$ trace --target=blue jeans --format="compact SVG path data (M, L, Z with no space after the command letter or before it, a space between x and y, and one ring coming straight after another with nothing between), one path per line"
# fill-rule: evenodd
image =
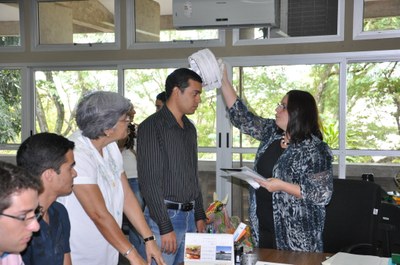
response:
M145 250L145 246L142 238L133 226L129 223L129 240L136 249L140 255L144 258L146 257ZM139 187L138 179L136 178L129 178L128 180L129 184L137 199L143 211L144 207L144 202Z
M177 245L177 252L174 254L170 254L162 253L163 258L167 265L176 265L184 262L184 258L185 236L186 232L196 232L197 231L194 215L194 210L188 211L184 211L167 209L168 213L173 226L174 231L176 235ZM158 246L159 246L161 250L161 240L159 228L155 221L150 217L149 211L146 206L144 213L147 222L149 226L156 238ZM153 259L152 264L156 264Z

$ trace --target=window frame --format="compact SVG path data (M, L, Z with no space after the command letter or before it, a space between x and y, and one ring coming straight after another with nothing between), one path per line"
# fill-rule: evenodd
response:
M14 3L18 4L19 10L19 15L20 41L20 45L18 46L12 46L0 47L0 53L3 52L20 52L25 51L25 35L26 37L25 29L24 24L25 26L24 11L24 7L23 0L1 0L0 2L3 3Z
M363 24L364 14L363 10L364 4L364 0L354 0L354 4L353 23L353 40L367 40L371 39L392 38L396 38L400 37L400 29L398 30L387 30L369 31L367 32L363 31Z
M32 0L31 9L31 14L32 18L31 29L32 34L31 37L31 47L32 51L81 51L104 50L117 50L121 49L121 4L120 0L114 0L114 24L115 43L97 43L75 44L74 43L68 44L40 44L39 29L39 23L38 12L39 2L43 2L43 0ZM45 2L55 2L59 0L45 0Z

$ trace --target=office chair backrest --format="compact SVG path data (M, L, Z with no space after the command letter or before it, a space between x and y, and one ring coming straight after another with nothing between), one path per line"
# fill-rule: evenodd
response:
M375 254L376 250L376 235L378 224L378 214L381 202L380 190L380 186L375 183L361 180L341 179L334 179L333 182L334 191L330 202L326 209L326 218L323 236L324 246L324 252L333 253L342 251L359 254Z
M400 253L400 206L388 203L382 203L379 216L379 224L378 239L381 244L382 248L381 255L386 257L390 257L392 253Z

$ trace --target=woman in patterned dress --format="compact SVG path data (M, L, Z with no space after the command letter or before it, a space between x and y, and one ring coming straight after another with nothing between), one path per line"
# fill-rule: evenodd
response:
M323 252L322 234L325 220L325 207L329 202L333 191L332 172L332 154L328 145L323 140L316 102L312 95L306 91L292 90L286 94L276 108L275 119L268 119L260 117L248 110L243 101L238 97L224 69L221 91L228 109L232 124L242 132L251 136L260 141L254 165L254 170L268 179L259 183L263 188L255 190L250 187L250 196L249 213L254 238L258 247L298 251Z

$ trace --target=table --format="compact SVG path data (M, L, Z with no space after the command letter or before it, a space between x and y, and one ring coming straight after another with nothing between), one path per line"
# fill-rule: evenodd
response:
M329 257L333 255L329 253L302 252L290 251L279 250L273 249L259 249L255 248L254 251L258 256L258 261L264 261L280 263L284 263L296 265L319 265Z

